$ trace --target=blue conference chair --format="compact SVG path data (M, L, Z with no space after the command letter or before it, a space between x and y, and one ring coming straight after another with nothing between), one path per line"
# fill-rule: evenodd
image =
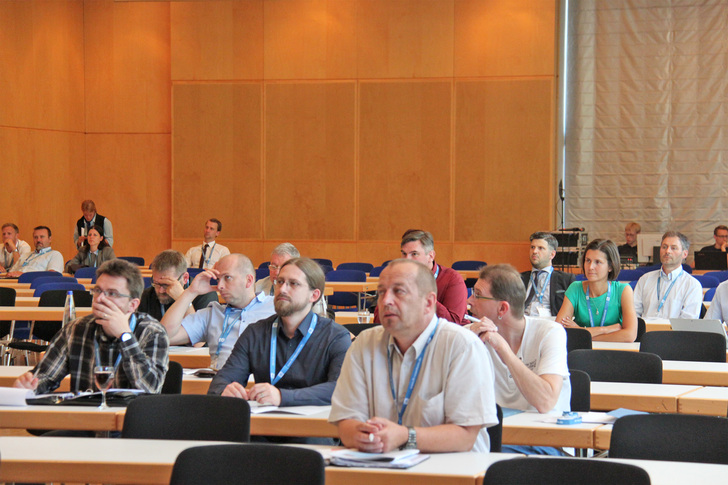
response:
M256 274L256 281L261 280L269 276L270 272L268 268L259 268L255 270Z
M619 272L618 279L620 281L626 282L627 281L637 280L645 273L638 269L624 269Z
M55 271L38 271L34 272L29 272L21 274L18 279L18 283L31 283L35 279L39 277L61 275L61 274Z
M91 278L92 283L96 283L96 270L99 268L93 267L84 267L77 270L74 275L76 279L83 278Z
M702 301L708 301L712 302L713 299L717 288L709 288L704 295L704 300Z
M698 280L701 284L702 288L716 288L720 283L717 278L711 276L703 275L693 275L694 278Z
M585 281L586 279L586 277L582 274L577 274L575 277L575 281Z
M452 264L451 268L457 271L458 270L470 271L479 270L488 264L484 261L472 260L460 260L462 261L457 261Z
M335 292L327 298L328 304L342 311L356 311L358 308L358 294L346 292ZM366 282L366 273L362 271L352 270L334 270L326 273L326 281L355 282Z
M270 263L269 261L264 261L266 262L262 262L258 267L258 269L267 269Z
M150 287L152 284L152 278L150 277L143 277L144 285L145 289Z
M369 274L372 277L379 277L385 266L377 266L372 269Z
M323 258L311 258L315 261L320 265L325 265L333 267L333 265L332 260Z
M55 276L46 276L37 278L32 281L30 285L30 289L35 289L44 284L54 282L68 282L77 283L76 277L71 277L63 276L58 272Z
M189 276L189 280L190 282L199 274L204 271L204 269L198 268L189 268L188 267L187 272Z
M40 297L45 291L52 290L77 291L75 290L83 291L87 291L85 287L79 283L67 282L51 282L40 286L35 289L33 297Z
M704 276L709 276L717 278L719 282L722 282L728 280L728 271L710 271L705 273L704 272Z
M373 264L360 262L349 262L347 263L342 263L337 266L335 270L353 270L362 271L366 273L370 273L374 267Z
M132 263L135 264L140 267L144 267L145 265L145 261L143 257L125 256L119 256L118 259L122 259Z

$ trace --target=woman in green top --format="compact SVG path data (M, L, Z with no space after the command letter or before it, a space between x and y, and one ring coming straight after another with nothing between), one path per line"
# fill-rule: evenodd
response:
M629 284L616 281L620 270L620 258L616 245L611 240L597 239L592 241L586 246L582 264L582 269L587 281L577 281L571 284L566 292L563 304L555 320L568 328L583 327L590 332L594 340L626 342L634 342L637 334L637 318L633 301L633 292Z

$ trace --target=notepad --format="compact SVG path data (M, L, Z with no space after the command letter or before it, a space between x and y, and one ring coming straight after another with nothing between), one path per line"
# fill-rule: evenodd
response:
M428 459L429 455L419 453L419 450L414 449L398 450L385 453L368 453L347 449L332 451L330 463L336 466L374 468L387 468L404 469L409 468Z

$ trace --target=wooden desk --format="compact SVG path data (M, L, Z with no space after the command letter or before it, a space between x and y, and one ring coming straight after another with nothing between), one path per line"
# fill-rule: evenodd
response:
M480 272L480 270L456 270L457 272L461 274L464 279L478 279Z
M638 352L640 347L640 342L615 342L593 341L592 344L592 348L596 350L612 350L633 351Z
M169 350L169 356L170 360L180 363L185 368L195 369L204 368L208 368L211 364L211 360L208 347L195 347L171 346Z
M649 412L678 412L678 398L687 393L697 390L701 386L662 384L646 384L599 382L591 382L591 406L593 410L609 411L619 408L625 408Z
M330 406L321 406L321 412L313 415L306 416L302 416L287 414L255 414L251 415L251 435L290 436L319 437L329 437L338 438L338 429L336 425L327 422L330 411Z
M64 307L43 307L21 306L7 307L0 307L0 320L23 320L46 321L60 321L63 319ZM89 307L77 307L75 316L80 317L91 314L92 309Z
M594 431L602 425L594 423L586 423L568 426L542 422L545 416L534 412L526 412L505 417L503 424L503 444L518 445L564 447L585 448L593 448L593 441Z
M50 406L35 405L31 406L0 406L0 428L7 429L55 429L101 431L119 431L124 420L119 418L120 408L111 408L107 410L100 410L96 407L86 406Z
M349 282L331 281L327 281L325 287L330 288L335 292L343 292L362 293L372 291L376 291L378 284L377 282Z
M39 303L40 297L16 296L15 305L17 307L23 306L24 307L37 307Z
M683 384L707 386L728 386L728 363L704 362L676 361L671 361L665 360L663 363L663 383L670 384Z
M726 416L728 411L728 387L704 387L699 389L685 394L678 399L678 409L680 413L693 414L703 414L721 416Z
M358 323L358 312L352 311L336 311L335 314L335 320L339 325ZM369 318L369 323L373 323L373 311Z

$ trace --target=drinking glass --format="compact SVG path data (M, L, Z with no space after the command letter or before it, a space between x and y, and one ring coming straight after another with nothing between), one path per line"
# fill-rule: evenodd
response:
M371 315L368 309L365 308L365 309L358 311L357 318L358 323L363 324L370 323Z
M114 366L96 366L94 369L94 377L97 388L102 392L102 402L98 409L108 409L109 407L106 403L106 392L111 386L114 380Z

